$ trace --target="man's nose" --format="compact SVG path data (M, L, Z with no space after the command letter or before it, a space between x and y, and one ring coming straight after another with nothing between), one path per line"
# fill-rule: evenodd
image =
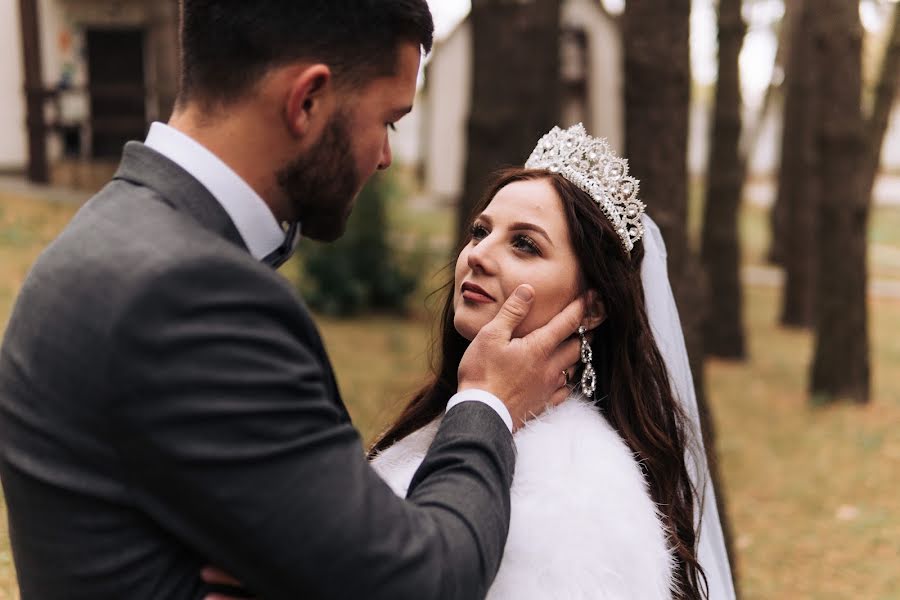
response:
M377 168L380 170L384 170L388 168L392 163L392 153L389 136L386 135L384 145L382 149L382 156Z

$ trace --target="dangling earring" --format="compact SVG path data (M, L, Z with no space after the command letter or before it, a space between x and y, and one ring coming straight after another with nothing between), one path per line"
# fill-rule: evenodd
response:
M588 398L593 398L596 386L596 375L592 363L592 350L586 336L587 329L582 325L578 330L581 343L581 361L584 366L581 379L581 392Z

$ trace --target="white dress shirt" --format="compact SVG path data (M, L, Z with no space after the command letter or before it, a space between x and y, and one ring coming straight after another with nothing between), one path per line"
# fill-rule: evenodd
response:
M166 157L190 174L206 188L227 213L253 257L261 261L282 244L285 238L285 232L265 202L244 180L213 153L189 136L163 123L156 122L151 125L145 145Z
M263 199L236 173L216 155L189 136L163 123L153 122L144 144L169 159L187 172L203 185L219 203L229 216L253 257L260 261L278 248L285 240L285 232ZM488 405L501 416L511 432L514 427L509 411L497 397L483 390L470 389L456 394L448 401L447 410L465 401L477 401Z

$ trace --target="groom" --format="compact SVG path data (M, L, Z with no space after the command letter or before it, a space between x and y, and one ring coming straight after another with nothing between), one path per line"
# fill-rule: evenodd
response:
M273 270L292 251L299 223L307 237L327 241L340 237L359 189L374 172L391 164L387 130L411 109L420 55L431 47L433 24L424 0L183 0L181 94L169 125L154 124L145 142L127 144L118 173L41 256L23 285L0 352L0 466L22 598L196 599L209 591L198 575L207 562L227 570L261 598L482 598L495 574L507 533L514 454L511 430L550 398L559 402L567 393L561 371L577 361L577 343L564 340L576 329L581 307L573 305L546 327L527 339L511 340L511 333L527 312L533 290L524 285L474 341L460 367L458 392L405 501L397 498L367 465L358 434L350 422L316 328L291 286ZM353 367L366 368L365 355Z

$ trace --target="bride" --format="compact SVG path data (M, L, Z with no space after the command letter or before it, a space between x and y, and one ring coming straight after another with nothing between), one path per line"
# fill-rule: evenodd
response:
M644 214L636 180L628 175L627 163L613 154L605 141L589 137L579 124L567 130L555 128L541 139L524 167L501 171L475 210L468 241L460 251L442 314L438 359L431 381L416 394L394 424L376 441L371 453L373 466L398 495L404 495L431 442L448 401L457 389L457 369L468 343L495 314L519 284L530 283L536 292L531 311L515 335L522 336L544 324L577 296L586 298L588 314L579 331L582 350L578 373L563 372L572 391L568 400L526 423L515 434L517 461L512 491L509 535L500 569L487 597L492 600L734 598L731 575L699 431L699 419L683 338L666 271L665 250L658 227Z
M582 372L566 375L579 382L568 401L525 424L515 435L517 458L509 536L500 569L487 598L499 600L536 598L701 598L730 598L734 596L712 489L708 483L693 391L682 336L665 269L665 252L660 233L637 198L638 182L627 174L627 162L614 156L605 141L589 137L580 125L565 131L556 128L541 139L524 168L502 171L476 208L469 239L458 255L453 285L444 304L438 347L441 351L433 377L373 446L373 466L397 493L403 496L434 435L447 401L456 389L457 366L469 342L520 283L531 283L536 292L532 310L516 335L524 335L548 321L578 294L587 297L589 315L581 330Z

